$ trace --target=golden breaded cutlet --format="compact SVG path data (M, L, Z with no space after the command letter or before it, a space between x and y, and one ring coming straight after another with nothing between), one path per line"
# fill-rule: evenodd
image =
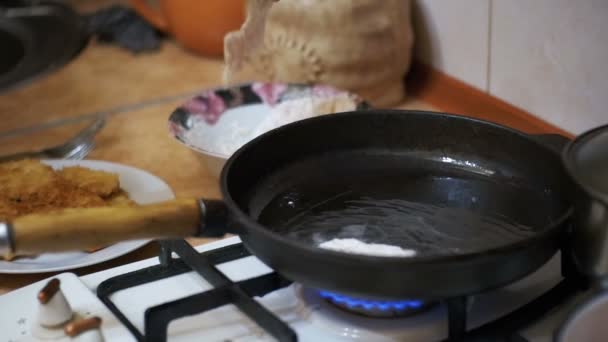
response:
M132 200L130 199L128 195L124 190L120 189L119 191L106 198L104 198L105 202L110 206L134 206L137 204Z
M136 204L120 186L118 176L111 173L79 167L68 167L58 171L42 163L38 160L22 160L0 164L0 220L11 220L26 214L51 212L67 208L77 208L115 206L132 206ZM0 255L0 259L10 260L19 256L15 255ZM98 246L85 251L92 252L105 247Z
M8 221L13 219L18 216L19 216L19 212L18 208L14 205L14 202L6 198L0 197L0 221Z
M105 201L99 196L86 190L79 188L73 184L60 179L51 187L43 187L39 193L30 196L25 200L19 202L16 206L19 210L19 215L24 215L34 213L46 212L64 208L75 208L98 207L106 206Z
M63 208L72 208L95 207L106 206L105 201L97 195L88 191L81 189L70 183L58 178L54 183L38 187L36 192L20 193L12 193L10 197L1 196L0 209L0 216L5 216L11 219L16 217L33 213L47 212Z
M66 180L80 188L96 194L102 197L106 197L119 190L119 180L117 175L112 173L84 168L85 167L75 166L73 167L67 167L58 171L58 174Z
M59 177L50 166L43 164L36 160L21 160L0 164L0 196L10 199L17 200L22 200L38 193L44 189L53 187L55 183L59 180Z
M0 205L0 215L9 218L39 212L48 212L56 209L67 208L99 207L108 205L101 196L101 194L111 194L119 191L118 177L113 174L76 167L67 168L58 172L37 160L21 160L0 164L0 197L2 201Z

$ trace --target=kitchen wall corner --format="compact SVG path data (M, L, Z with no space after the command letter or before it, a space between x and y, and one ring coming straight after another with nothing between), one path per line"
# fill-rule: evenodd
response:
M608 123L608 69L602 66L608 58L608 46L604 37L608 31L608 1L604 0L469 0L453 1L431 0L414 0L413 5L413 19L415 35L415 58L446 74L462 81L539 118L575 134Z
M481 90L488 91L489 27L490 0L464 0L456 1L434 0L415 0L412 4L413 22L415 37L414 55L417 59L456 78Z
M491 37L490 94L522 108L542 118L577 134L593 127L608 123L608 69L603 65L608 59L608 45L605 40L608 29L608 0L584 0L580 1L562 0L493 0Z

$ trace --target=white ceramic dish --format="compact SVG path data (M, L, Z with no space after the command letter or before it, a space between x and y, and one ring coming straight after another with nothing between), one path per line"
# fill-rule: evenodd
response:
M226 161L232 155L219 147L228 144L241 146L248 142L251 137L251 133L271 112L272 107L285 102L313 97L318 98L326 98L336 96L349 96L357 110L367 108L368 104L359 97L354 94L325 85L314 85L256 82L248 84L227 88L210 89L189 100L176 109L169 118L169 130L176 139L195 152L213 176L218 177Z
M22 274L33 273L54 272L68 270L88 266L110 260L136 250L146 244L150 240L137 240L118 243L92 253L82 252L56 253L46 253L31 257L18 258L12 261L0 260L0 273ZM90 160L43 160L44 163L58 169L65 167L78 165L92 169L118 173L121 186L129 195L132 200L139 204L145 204L169 200L174 198L174 194L168 185L161 179L143 170L120 164L102 161Z

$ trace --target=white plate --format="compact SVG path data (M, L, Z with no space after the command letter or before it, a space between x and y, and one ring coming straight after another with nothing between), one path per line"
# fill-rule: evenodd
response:
M41 254L37 256L20 258L13 261L0 260L0 273L23 274L61 271L88 266L106 261L124 255L145 245L150 240L134 240L115 244L92 253L82 252L56 253ZM69 166L81 166L97 170L112 172L119 175L120 185L128 194L130 198L139 204L145 204L169 200L174 198L174 194L168 185L161 179L143 170L128 166L109 162L92 160L43 160L44 163L58 169Z

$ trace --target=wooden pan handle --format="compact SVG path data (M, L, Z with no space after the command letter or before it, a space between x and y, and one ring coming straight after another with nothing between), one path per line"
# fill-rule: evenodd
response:
M55 252L73 250L82 250L90 247L107 245L126 240L187 237L196 235L202 220L198 199L179 199L155 204L132 207L109 207L74 209L67 209L53 213L39 214L33 214L17 218L10 225L12 252L17 254L28 253Z

